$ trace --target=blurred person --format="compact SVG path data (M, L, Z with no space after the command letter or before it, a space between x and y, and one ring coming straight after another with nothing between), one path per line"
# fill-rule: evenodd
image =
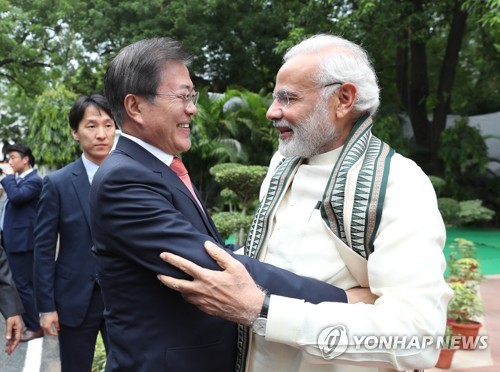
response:
M11 355L21 340L21 336L23 328L23 323L21 315L24 309L13 280L9 265L1 243L0 246L0 312L6 320L6 345L5 350L8 355Z
M161 254L166 261L180 268L194 280L161 276L162 283L181 292L184 298L208 313L230 320L243 313L239 323L252 326L253 333L239 339L239 343L249 345L246 367L248 371L375 371L379 368L402 370L434 367L440 350L434 345L407 347L402 340L422 342L423 338L444 335L447 308L452 292L444 281L445 259L443 253L446 232L437 204L436 196L430 180L413 161L402 156L370 133L379 103L379 89L375 73L366 53L361 47L345 39L330 35L316 35L289 49L277 75L273 101L266 114L279 133L279 150L273 157L260 194L261 205L254 219L246 246L246 254L268 263L327 282L344 289L363 286L379 298L373 303L354 303L325 302L313 304L286 296L267 294L264 302L257 295L260 289L249 286L245 293L236 289L245 283L235 283L244 270L235 260L209 242L206 248L224 271L211 271L169 253ZM363 336L376 337L375 343L385 337L399 337L400 343L390 345L356 342ZM260 308L262 313L257 317L254 310Z
M154 38L139 41L122 49L109 64L104 80L105 92L117 124L122 132L115 149L103 162L96 173L90 190L90 226L94 243L93 252L96 258L98 275L103 294L110 346L106 367L106 371L232 371L243 362L236 359L238 345L236 324L205 314L187 302L176 292L162 285L157 278L157 273L187 278L182 271L165 264L159 254L166 250L181 254L207 268L215 269L219 266L211 259L203 248L203 242L209 240L223 247L224 243L217 230L178 155L191 147L191 119L197 112L196 103L198 95L190 78L188 68L191 58L179 42L166 38ZM310 302L333 301L362 300L367 291L349 293L317 280L303 277L244 256L238 256L240 260L254 277L258 278L257 283L244 279L253 290L260 284L270 293L304 299ZM259 290L251 291L243 285L238 291L252 293L256 298L247 297L249 302L264 300L265 293ZM237 314L236 318L257 316L258 308L254 314Z
M115 125L109 105L105 97L98 94L82 96L77 99L69 113L69 125L74 139L79 143L82 153L79 159L48 175L43 180L43 186L38 207L35 229L35 264L34 279L37 308L40 313L40 324L46 334L58 336L62 372L91 372L97 335L101 332L105 346L107 346L107 333L103 314L104 308L100 287L97 279L95 262L91 252L92 242L89 224L89 192L93 177L101 163L108 155L114 143Z
M43 337L43 331L39 324L39 319L35 304L33 285L33 257L34 239L33 234L36 209L42 186L42 180L34 169L35 161L30 148L23 144L18 143L11 146L7 149L9 156L9 166L4 169L6 177L0 181L7 195L7 200L1 218L0 225L2 229L2 243L8 259L14 282L23 304L25 311L22 316L24 324L24 328L21 338L21 342L29 341L35 338Z
M7 195L4 190L0 183L0 217L3 213L3 209L5 204L7 200ZM4 169L0 167L0 182L6 176L3 170Z

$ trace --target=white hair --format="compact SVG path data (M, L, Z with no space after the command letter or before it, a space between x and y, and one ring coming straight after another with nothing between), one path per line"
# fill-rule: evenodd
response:
M337 36L322 34L318 34L305 40L288 50L284 57L284 62L302 53L327 51L325 58L320 63L320 67L318 73L313 78L319 84L325 85L336 81L344 83L349 82L354 84L357 89L357 98L354 107L355 112L361 113L370 112L373 116L376 112L380 103L379 94L379 88L376 75L373 67L370 62L366 51L360 46L343 38ZM323 94L328 95L338 88L337 84L330 89L325 89Z

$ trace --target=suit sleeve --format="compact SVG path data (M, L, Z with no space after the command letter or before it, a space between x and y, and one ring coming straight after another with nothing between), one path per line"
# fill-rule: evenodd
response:
M221 269L204 249L204 241L209 240L220 245L203 227L202 219L191 200L170 184L165 185L165 180L153 173L145 174L144 169L135 167L112 167L95 177L91 190L90 204L91 208L91 228L94 241L94 252L97 256L111 254L119 255L138 264L155 275L159 273L179 278L187 278L186 274L162 261L159 256L161 252L167 251L183 257L203 267L214 270ZM245 256L232 255L243 263L256 282L271 293L301 299L315 303L326 301L347 302L345 291L320 281L303 277Z
M60 211L59 196L56 187L49 177L45 177L43 181L43 187L37 209L37 213L34 234L35 243L34 252L34 280L35 294L37 306L39 312L50 312L56 310L54 295L54 289L56 262L55 262L58 231L59 211ZM76 221L73 223L82 223Z
M20 314L24 312L23 306L12 278L6 255L2 246L0 244L0 311L6 319L12 316Z
M1 182L8 197L9 203L12 203L14 205L22 205L30 202L34 199L38 198L42 185L41 179L38 177L27 177L24 181L17 184L14 175L7 175Z

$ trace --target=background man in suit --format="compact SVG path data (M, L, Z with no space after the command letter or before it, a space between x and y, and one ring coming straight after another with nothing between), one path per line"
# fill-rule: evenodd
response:
M74 139L79 142L83 153L79 159L59 170L49 174L44 178L35 227L35 274L34 279L37 308L40 313L40 323L45 333L55 336L59 335L60 356L62 371L76 371L89 372L92 367L96 338L100 330L106 345L107 335L103 314L104 307L100 287L97 280L95 262L91 253L92 242L89 224L89 192L93 177L99 166L111 150L114 142L115 126L109 105L104 96L96 94L78 98L69 113L69 122Z
M115 149L104 161L95 175L90 192L90 223L99 278L103 294L110 346L106 367L107 371L234 371L236 364L240 369L245 363L236 356L237 327L233 323L205 314L187 302L176 292L163 286L157 278L157 273L187 278L182 271L165 264L159 254L166 250L181 254L205 267L217 269L219 265L202 249L203 242L209 240L223 246L224 244L196 190L186 178L186 171L177 173L175 156L190 149L190 124L192 116L197 113L196 102L198 95L195 91L187 67L191 59L178 42L167 38L155 38L137 42L122 49L109 65L105 77L105 91L116 121L122 132ZM296 275L242 255L239 259L253 276L259 278L258 284L270 293L286 295L316 303L323 301L347 301L345 292L325 283ZM256 316L265 303L266 293L260 289L252 292L257 305L249 311ZM257 283L246 281L246 286L239 286L238 291L257 289ZM240 344L240 352L248 345Z
M9 157L9 166L4 169L7 175L1 182L8 198L2 216L2 241L9 263L14 281L25 309L23 319L25 328L21 340L23 342L43 336L43 331L40 327L38 313L36 309L33 288L33 255L34 239L33 234L36 209L42 186L42 180L33 168L35 161L30 148L22 144L16 144L9 147L8 151Z
M22 319L20 315L24 310L21 301L14 283L12 277L9 265L2 245L0 243L0 310L6 321L6 346L5 350L8 355L12 353L20 342L23 326Z
M435 344L412 347L400 340L420 340L430 336L435 340L445 331L447 306L452 294L444 279L445 259L442 251L446 234L431 181L414 162L398 154L370 132L379 103L379 89L376 76L365 51L359 46L345 39L331 35L317 35L300 43L285 54L284 63L277 75L273 101L266 114L279 133L279 150L274 156L261 189L261 206L255 217L245 252L267 262L323 280L345 289L360 285L370 288L378 298L374 304L349 304L325 302L313 306L291 298L271 295L268 315L251 344L248 371L284 371L291 372L376 371L381 368L401 371L434 367L440 350ZM220 316L233 319L233 312L246 314L253 294L227 290L232 276L227 273L211 272L165 254L166 261L178 265L194 277L194 281L180 281L175 278L162 278L167 285L182 292L185 298L209 312L218 309ZM223 266L233 266L232 259L218 249L215 256ZM376 337L380 344L356 343L356 336ZM401 342L383 345L383 341L393 337ZM342 340L337 344L331 345L331 339Z

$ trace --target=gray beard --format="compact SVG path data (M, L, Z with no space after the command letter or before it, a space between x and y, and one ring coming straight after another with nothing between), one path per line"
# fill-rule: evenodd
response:
M330 119L326 102L322 102L315 109L305 120L292 126L287 121L282 120L274 124L288 127L292 129L294 133L291 139L279 140L279 151L283 156L288 157L297 156L307 158L326 152L332 149L332 144L337 140L337 135L335 127Z

